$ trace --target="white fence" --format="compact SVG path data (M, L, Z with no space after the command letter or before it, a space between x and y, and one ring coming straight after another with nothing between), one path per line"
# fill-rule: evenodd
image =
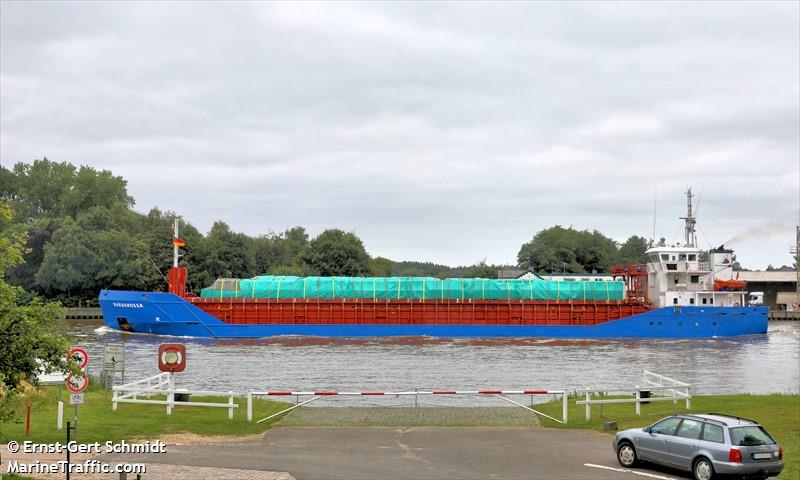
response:
M588 422L591 418L591 406L608 404L625 403L635 403L635 410L637 415L641 415L641 404L657 401L685 401L687 411L691 408L691 395L690 391L691 385L672 378L644 370L643 375L642 386L637 385L633 389L627 388L613 388L605 387L581 389L576 392L585 396L584 400L578 400L575 404L585 405L585 417ZM633 398L606 398L610 396L627 396ZM643 392L647 393L643 397Z
M253 422L253 399L259 397L293 396L298 398L298 403L262 419L256 423L260 423L315 401L322 398L337 396L386 397L415 396L415 406L420 395L425 396L430 395L434 396L465 395L490 396L498 398L534 413L559 423L566 424L568 420L568 393L564 390L438 390L434 391L373 391L351 392L325 391L252 391L247 393L247 414L248 422ZM510 395L562 395L562 420L557 419L506 397ZM313 398L299 402L299 398L308 396Z
M116 412L118 403L153 404L166 405L166 415L171 415L174 406L203 407L219 407L228 409L228 418L232 420L234 409L239 407L234 401L235 392L230 391L226 392L180 389L175 389L174 373L165 372L144 379L113 387L112 410ZM213 402L200 402L184 401L175 401L176 394L227 397L227 403ZM165 395L165 400L151 399L151 395Z

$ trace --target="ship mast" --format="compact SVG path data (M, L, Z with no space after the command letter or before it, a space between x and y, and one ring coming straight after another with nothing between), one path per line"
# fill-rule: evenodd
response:
M178 267L179 257L179 248L177 242L173 240L173 267ZM174 218L174 234L173 239L175 240L179 239L179 222L178 218Z
M687 217L681 217L679 218L685 220L685 246L690 247L696 247L696 232L695 230L696 220L693 215L692 203L693 193L690 186L686 192L687 198Z

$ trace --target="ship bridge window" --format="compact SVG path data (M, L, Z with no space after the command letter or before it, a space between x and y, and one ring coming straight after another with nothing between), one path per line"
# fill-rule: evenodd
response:
M703 305L707 304L707 300L709 299L706 298L702 298L702 303Z
M691 283L694 284L698 284L699 282L699 276L697 275L692 275L690 278Z
M689 301L690 299L690 304L694 305L695 303L695 298L690 298Z
M673 304L677 305L678 303L678 298L674 297L673 300Z
M661 254L661 259L664 261L668 261L669 259L669 255L667 254Z
M714 299L712 296L709 300L709 303L712 304L714 303Z
M689 254L688 256L688 260L691 261L696 261L697 259L697 258L696 254Z
M680 254L679 256L679 260L681 261L685 261L687 257L686 254Z
M676 271L677 271L677 264L670 263L666 265L667 269L667 270Z

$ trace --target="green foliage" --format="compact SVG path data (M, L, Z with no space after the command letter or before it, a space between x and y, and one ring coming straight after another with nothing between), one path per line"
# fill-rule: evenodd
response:
M253 276L256 272L252 245L253 240L241 233L232 232L227 224L221 221L216 221L207 236L201 239L197 248L196 253L199 261L194 267L198 270L197 281L202 285L209 285L217 278L243 278Z
M301 255L303 262L312 272L322 276L362 276L371 274L370 259L360 239L353 233L349 233L336 229L330 229L323 232L310 242Z
M18 208L12 229L20 239L27 233L26 247L18 252L24 259L0 259L12 266L4 268L7 281L31 292L61 299L68 304L96 300L99 290L103 288L157 290L166 290L165 274L172 264L171 238L176 213L154 208L144 215L131 211L133 200L127 193L125 180L107 171L49 161L45 158L29 164L16 164L12 170L0 167L0 197ZM280 233L271 232L254 238L234 231L222 221L217 221L206 236L188 223L180 220L180 235L186 242L179 262L189 269L188 290L198 292L218 278L235 277L242 278L265 274L306 276L310 275L472 277L495 278L500 266L488 265L485 260L474 265L453 267L427 262L404 261L396 262L382 257L370 258L356 234L329 229L310 241L305 228L297 226ZM583 231L555 226L541 231L520 249L518 260L521 267L541 272L607 272L612 263L641 263L648 243L642 237L632 236L617 249L615 242L596 231Z
M500 268L499 266L489 265L486 263L486 259L483 260L470 267L464 272L463 277L466 278L485 278L490 279L497 278L497 272Z
M57 303L46 303L36 299L29 302L20 301L24 298L22 288L9 285L3 279L6 270L22 261L22 252L26 240L24 236L8 226L12 213L6 200L0 200L0 422L8 419L15 413L10 402L23 387L25 382L35 383L41 365L48 371L66 368L65 359L67 344L66 340L59 332L58 320L64 317L63 309Z
M518 254L518 262L520 267L535 271L581 273L585 272L585 268L578 260L577 252L579 247L579 240L591 233L585 231L581 232L571 228L565 228L558 225L538 232L530 242L523 244Z
M10 201L10 205L15 211L18 218L24 222L47 216L52 217L69 216L74 217L79 213L95 206L106 206L118 203L127 206L133 206L133 200L126 192L126 181L106 170L99 171L87 166L76 167L68 163L56 163L44 158L30 164L20 163L16 164L11 175L5 168L1 176L0 197Z
M371 268L373 276L382 277L390 277L394 275L394 265L392 261L386 258L382 257L377 257L371 260Z
M645 253L648 248L648 242L645 238L635 235L628 238L620 247L617 253L616 263L624 265L634 264L638 264L647 262L647 256Z
M618 248L616 242L597 231L581 231L558 225L538 232L531 241L522 245L518 255L518 263L520 267L530 269L537 272L560 273L603 273L610 272L612 264L631 264L647 262L645 252L648 248L648 241L642 237L634 235L630 237Z

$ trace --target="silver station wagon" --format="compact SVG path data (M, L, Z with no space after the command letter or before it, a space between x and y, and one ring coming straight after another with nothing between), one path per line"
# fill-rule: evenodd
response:
M778 475L783 468L783 450L762 426L754 421L716 413L694 415L684 414L667 417L646 428L630 429L616 433L612 446L621 465L628 468L636 466L641 460L692 472L696 480L710 480L717 475L734 475L738 477L764 478Z

